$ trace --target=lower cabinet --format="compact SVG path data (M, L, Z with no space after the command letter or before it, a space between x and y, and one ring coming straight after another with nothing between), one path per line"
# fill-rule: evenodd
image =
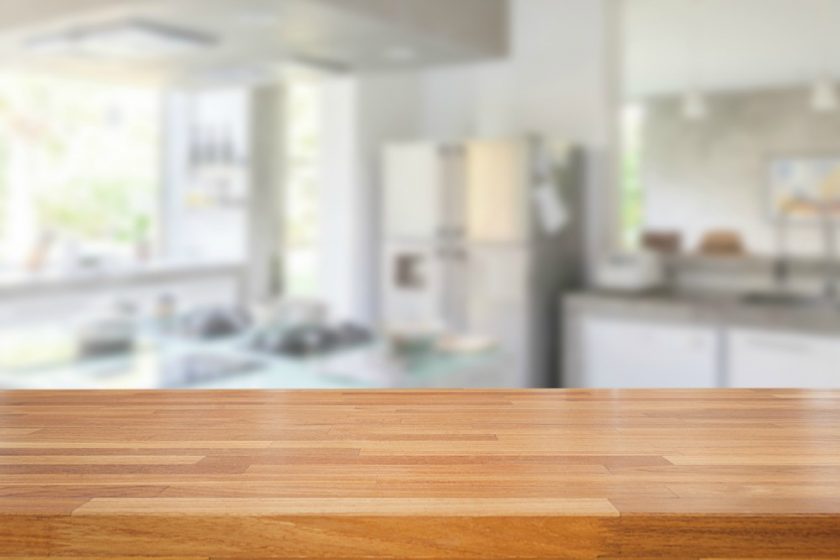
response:
M582 317L580 328L580 349L581 385L588 387L605 387L614 388L647 387L694 388L714 387L719 384L720 347L718 330L712 327L674 324L667 322L643 321L590 315Z
M727 332L727 347L726 358L728 385L732 387L763 387L840 388L840 338L834 337L756 330L732 329Z
M737 325L709 313L699 318L700 313L684 306L633 306L622 300L613 306L609 300L579 300L566 307L567 316L563 359L562 386L602 388L700 388L707 387L840 389L840 334L800 331Z

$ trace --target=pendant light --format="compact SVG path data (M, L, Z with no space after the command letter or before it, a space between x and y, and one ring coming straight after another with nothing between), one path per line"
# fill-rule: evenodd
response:
M822 78L815 81L812 87L810 100L811 108L816 112L832 112L838 109L838 95L834 84L828 78Z
M684 53L683 59L685 62L682 70L686 72L685 79L686 89L681 102L681 111L685 120L692 121L700 121L706 119L709 113L709 109L706 97L702 92L701 85L706 74L706 60L704 59L705 51L700 48L703 42L705 22L708 15L703 5L692 0L682 0L683 4L681 12L684 18L684 31L682 38Z

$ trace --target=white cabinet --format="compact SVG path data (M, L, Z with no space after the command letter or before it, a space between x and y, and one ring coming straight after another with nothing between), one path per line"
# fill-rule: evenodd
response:
M718 383L719 342L716 330L712 327L679 325L666 322L648 322L592 315L581 317L580 352L582 372L581 382L586 387L626 388L631 387L715 387Z
M728 385L734 387L767 387L840 388L840 338L757 330L733 329L727 332L727 361Z
M417 324L427 326L444 324L444 301L445 277L444 262L439 253L440 249L434 245L415 242L388 242L384 249L387 266L383 268L383 284L390 287L383 293L383 312L389 323L399 325Z
M437 237L441 233L446 215L447 159L441 156L446 152L444 147L429 143L387 145L384 151L383 164L383 184L384 192L383 209L385 237L391 239L425 240Z

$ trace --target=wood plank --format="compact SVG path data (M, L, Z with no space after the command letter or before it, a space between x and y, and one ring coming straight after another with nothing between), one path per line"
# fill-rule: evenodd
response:
M145 516L16 517L0 524L0 555L27 552L37 555L110 557L140 551L148 555L225 557L231 560L276 559L395 559L418 558L433 559L470 558L474 559L527 558L575 559L596 557L619 552L613 538L618 517L472 517L309 516L302 517L184 516Z
M564 499L512 498L354 498L175 498L161 497L157 498L95 498L75 509L72 515L140 515L155 514L178 515L218 515L317 516L321 515L342 516L379 516L402 517L426 516L445 517L494 517L513 516L536 517L546 516L611 517L619 515L608 499L568 498Z
M0 465L192 465L204 459L204 455L14 455L10 456L0 456Z
M822 558L837 557L840 538L840 391L734 390L176 391L25 391L0 393L0 559L42 557L195 560L517 558Z

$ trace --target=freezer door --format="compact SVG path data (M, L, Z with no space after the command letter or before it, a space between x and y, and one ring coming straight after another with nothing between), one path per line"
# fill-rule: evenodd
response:
M528 238L528 221L527 216L529 169L527 143L514 141L482 141L468 141L465 146L464 178L466 191L466 236L468 242L521 242Z

